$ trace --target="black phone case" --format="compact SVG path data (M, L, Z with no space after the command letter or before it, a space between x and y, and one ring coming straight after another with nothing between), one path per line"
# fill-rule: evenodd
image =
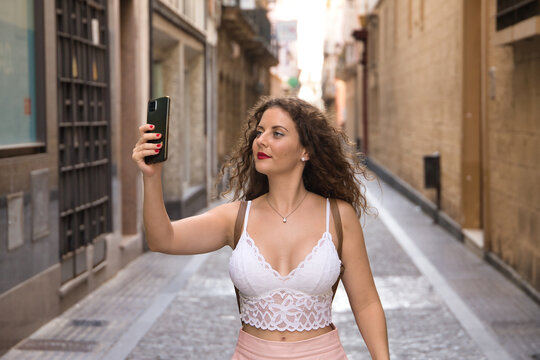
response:
M166 96L155 99L153 99L148 102L147 118L147 124L154 124L154 129L148 132L153 133L160 133L162 134L161 138L150 140L147 142L152 143L163 143L159 153L155 155L145 156L145 164L152 164L162 162L167 160L168 150L168 133L169 123L170 101L170 97ZM155 110L151 111L153 106L155 106Z

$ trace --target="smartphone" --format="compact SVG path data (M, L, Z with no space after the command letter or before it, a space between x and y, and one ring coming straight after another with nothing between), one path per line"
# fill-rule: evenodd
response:
M168 150L169 112L170 114L170 97L168 96L158 98L148 101L147 124L154 124L154 129L148 132L153 133L161 133L162 135L160 138L147 141L150 143L163 143L159 153L155 155L145 156L145 164L152 164L162 162L167 160Z

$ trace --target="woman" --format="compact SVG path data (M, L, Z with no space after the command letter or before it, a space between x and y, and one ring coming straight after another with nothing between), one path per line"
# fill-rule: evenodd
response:
M241 201L236 201L219 206L201 215L170 222L162 199L161 164L145 165L143 157L157 153L160 146L146 142L159 136L145 132L151 129L149 124L139 127L141 137L133 151L133 159L144 174L144 223L148 245L151 250L171 254L196 254L217 250L227 245L233 248L229 265L229 273L238 291L242 325L233 359L347 359L336 330L331 321L332 286L338 278L341 264L344 270L341 277L359 329L373 359L389 359L385 316L374 284L358 216L367 210L366 198L360 193L361 184L355 175L367 175L357 157L347 155L344 148L345 136L330 126L323 112L306 102L296 98L262 98L249 115L244 137L230 160L223 167L231 170L229 191L234 192L233 200L248 200L245 213L239 212ZM330 215L330 200L336 198L341 225L333 223L336 217ZM235 239L235 227L238 216L242 225L241 235ZM342 230L342 257L338 258L339 239L337 233Z

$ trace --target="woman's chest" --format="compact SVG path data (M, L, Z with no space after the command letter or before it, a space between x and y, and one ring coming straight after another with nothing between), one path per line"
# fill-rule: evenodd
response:
M285 253L282 262L287 268L280 267L280 263L270 263L258 246L257 242L245 231L242 236L231 256L229 266L231 278L239 290L248 295L261 294L276 289L287 288L309 293L321 293L327 291L333 284L338 277L341 263L338 256L330 233L325 233L299 261L291 266L290 255Z

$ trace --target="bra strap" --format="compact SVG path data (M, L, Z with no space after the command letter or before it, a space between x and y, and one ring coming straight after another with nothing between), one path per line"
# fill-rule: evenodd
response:
M336 199L332 198L330 201L330 206L333 218L337 236L338 240L338 244L337 251L339 259L341 260L342 256L343 231L341 219ZM334 298L337 290L338 285L344 271L344 266L341 262L340 273L336 281L332 287L333 294L332 299Z
M329 200L327 197L326 202L326 232L329 232L329 217L330 213L329 204Z
M235 224L234 233L234 247L235 249L237 245L242 232L241 230L243 226L244 220L248 203L245 201L241 201L240 204ZM237 303L239 312L241 312L240 310L240 306L239 291L236 286L234 286L236 294Z

